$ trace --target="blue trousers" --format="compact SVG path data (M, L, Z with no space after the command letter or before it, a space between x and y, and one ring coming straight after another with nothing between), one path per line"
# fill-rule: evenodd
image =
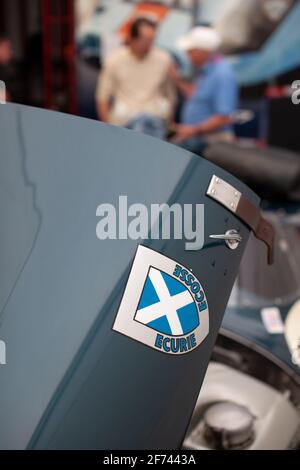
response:
M125 127L160 139L164 139L166 134L166 127L165 123L163 119L152 115L151 114L141 113L127 123Z
M178 147L179 146L189 151L198 155L201 155L203 151L207 145L207 143L204 138L198 137L191 137L193 138L186 139L178 143Z

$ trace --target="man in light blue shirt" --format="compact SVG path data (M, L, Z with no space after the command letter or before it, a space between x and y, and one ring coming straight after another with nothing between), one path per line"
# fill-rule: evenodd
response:
M179 47L186 52L191 62L199 72L196 80L192 83L188 83L180 78L175 67L171 69L170 74L178 88L185 97L180 119L181 123L174 127L175 133L172 141L185 148L196 153L201 152L207 143L214 141L232 141L234 137L232 124L238 101L238 87L233 72L229 63L216 53L220 43L220 39L216 31L212 27L200 26L193 29L179 41Z

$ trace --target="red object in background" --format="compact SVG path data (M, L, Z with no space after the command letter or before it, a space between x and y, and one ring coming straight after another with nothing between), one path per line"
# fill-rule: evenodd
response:
M270 99L274 99L281 98L286 96L286 87L285 87L282 85L268 85L267 89L266 90L265 96Z
M75 25L75 4L74 0L42 0L43 51L43 74L45 107L49 109L56 109L65 111L76 115L78 110L77 103L76 66Z
M133 10L130 16L123 25L119 28L118 33L124 41L126 40L132 21L136 18L140 16L147 16L152 18L158 23L162 22L165 18L168 13L169 13L170 9L169 7L163 5L155 4L143 3L143 2L134 6Z

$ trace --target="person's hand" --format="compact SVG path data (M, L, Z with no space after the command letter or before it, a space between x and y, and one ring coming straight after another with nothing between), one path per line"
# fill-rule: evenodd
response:
M179 72L177 67L175 63L173 62L172 62L169 68L168 73L170 79L175 82L180 78Z
M172 131L176 132L175 133L174 136L169 140L174 143L179 143L184 140L194 137L197 133L197 129L194 125L189 125L177 124L172 126Z

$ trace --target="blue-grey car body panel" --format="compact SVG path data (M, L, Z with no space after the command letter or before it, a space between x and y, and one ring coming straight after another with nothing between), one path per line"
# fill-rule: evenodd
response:
M250 344L261 350L265 351L268 356L273 358L274 361L282 364L290 371L291 375L295 374L300 377L300 370L298 365L292 361L292 357L291 352L288 347L284 333L280 334L270 334L264 325L261 316L261 308L255 308L251 307L245 308L237 308L231 307L226 309L222 324L222 328L226 331L231 332L236 336L246 340ZM284 323L293 304L288 304L280 307L280 315Z
M0 287L0 337L7 345L7 364L0 367L0 449L174 449L180 446L195 404L249 234L249 229L225 207L205 195L212 175L218 175L236 188L258 207L259 198L237 179L209 162L175 146L131 131L76 117L12 104L0 105L1 156L0 161L0 204L1 224L0 257L1 280ZM210 322L209 334L199 347L185 355L171 355L162 353L112 330L113 325L135 254L140 243L175 260L193 271L202 284L209 304ZM96 207L103 202L118 205L119 195L128 195L128 204L138 202L150 207L151 203L205 204L205 243L202 250L186 251L185 240L99 240L96 236ZM222 242L210 239L209 234L224 233L229 229L239 230L243 238L237 250L231 250Z

